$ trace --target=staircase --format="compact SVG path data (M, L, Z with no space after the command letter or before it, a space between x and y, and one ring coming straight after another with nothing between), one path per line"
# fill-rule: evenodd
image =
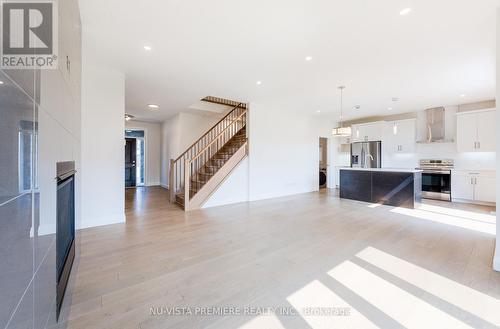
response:
M246 104L238 103L235 107L175 160L171 159L169 177L170 201L179 204L185 211L200 209L209 198L225 180L243 159L247 157L248 153L247 128L247 113Z

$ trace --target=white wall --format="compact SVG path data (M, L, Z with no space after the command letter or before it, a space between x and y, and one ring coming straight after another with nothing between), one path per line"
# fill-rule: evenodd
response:
M157 123L153 123L136 121L129 121L125 123L126 129L135 129L144 130L145 134L145 186L155 186L160 185L161 152L161 124Z
M250 201L308 192L318 190L319 152L319 121L310 116L291 113L285 109L267 105L253 103L249 112L249 172L250 190L249 197Z
M125 79L124 74L101 65L92 58L91 49L86 49L84 35L83 48L82 94L81 138L82 142L81 173L81 191L82 195L81 218L77 224L77 228L82 228L125 222L124 205L124 149Z
M220 119L220 117L215 115L200 115L189 113L180 113L179 116L180 131L179 147L178 151L177 156L182 152L183 152L189 147L204 134L214 126Z
M203 206L203 208L232 204L249 201L249 159L246 158L236 167L226 181L221 184L220 186Z
M201 115L181 112L162 123L161 128L161 186L168 187L170 159L176 159L176 158L189 147L220 120L220 115Z
M330 125L328 121L317 117L291 113L286 109L265 104L252 103L249 110L249 156L233 174L207 202L204 207L208 207L238 202L251 201L314 191L319 189L318 175L319 171L319 137L327 137L332 145L330 134Z
M161 151L162 149L161 158L161 185L166 188L168 188L169 182L169 175L170 159L175 158L179 151L180 127L180 115L176 115L168 120L162 123L161 132Z
M497 11L497 132L496 130L497 136L497 153L500 154L500 90L500 8ZM497 219L497 226L496 247L494 261L494 269L500 272L500 226ZM497 174L497 205L500 205L500 178ZM498 172L500 172L500 159L497 159L496 166Z

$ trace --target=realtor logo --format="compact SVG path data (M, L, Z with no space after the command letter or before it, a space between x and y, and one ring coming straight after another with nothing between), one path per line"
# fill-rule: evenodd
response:
M1 0L1 7L2 27L1 34L2 38L1 67L7 69L31 69L35 68L50 69L57 69L57 33L58 29L57 22L57 4L52 1L40 1L24 2L9 0Z

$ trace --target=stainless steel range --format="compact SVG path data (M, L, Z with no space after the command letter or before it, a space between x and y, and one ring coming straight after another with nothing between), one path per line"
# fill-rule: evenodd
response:
M451 201L451 171L454 167L454 160L430 159L420 160L420 165L419 169L423 170L422 177L422 198L446 201Z

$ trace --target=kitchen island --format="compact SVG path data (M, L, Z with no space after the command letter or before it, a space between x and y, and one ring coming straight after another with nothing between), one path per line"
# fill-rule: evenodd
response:
M347 168L340 168L340 197L342 198L393 206L413 209L418 207L421 203L422 189L422 170L408 169L372 168Z

